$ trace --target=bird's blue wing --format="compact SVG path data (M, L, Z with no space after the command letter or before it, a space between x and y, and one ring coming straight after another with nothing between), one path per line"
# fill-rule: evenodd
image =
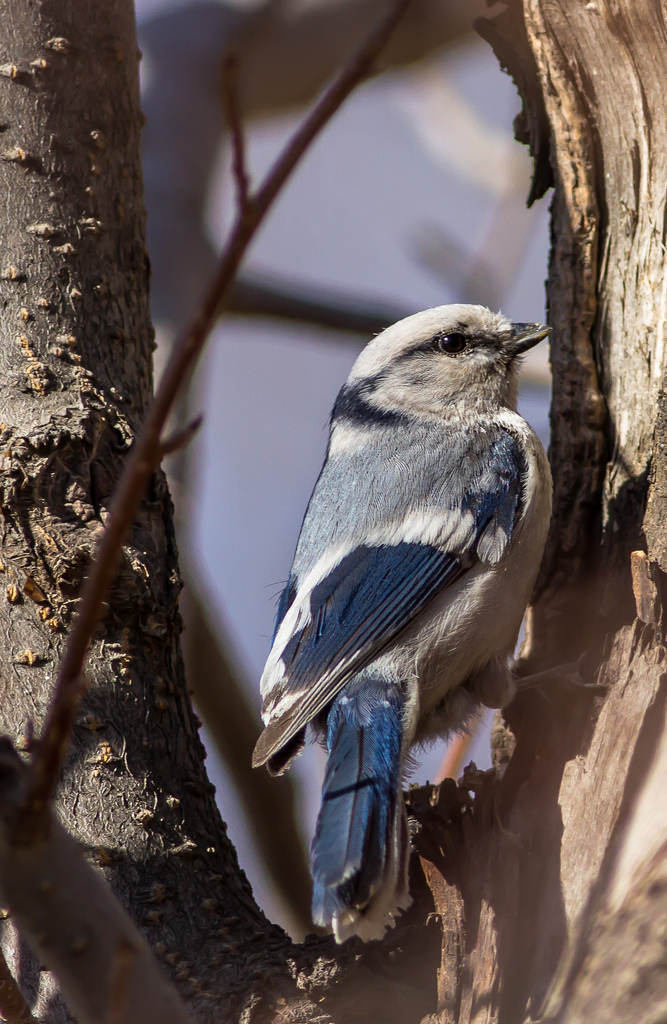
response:
M299 688L331 671L335 665L346 662L356 654L370 651L379 641L387 642L448 583L452 582L462 574L464 567L454 555L417 542L374 547L359 546L346 555L310 592L310 615L304 625L293 634L281 653L290 687Z
M269 725L260 738L253 759L254 765L262 764L307 724L336 693L350 672L355 671L387 643L445 586L461 576L467 566L451 554L417 542L374 547L360 546L353 549L310 591L308 612L304 624L293 631L281 653L280 700L293 693L286 716L281 715ZM280 609L284 618L288 607Z
M468 524L464 540L449 550L415 541L372 545L358 544L305 593L291 577L281 599L273 652L273 668L264 690L264 718L270 720L255 749L253 764L264 764L293 739L328 704L350 676L373 659L439 593L452 584L479 560L496 562L508 544L520 507L521 475L525 463L517 442L504 433L481 463L480 470L450 512ZM287 637L280 627L294 604L299 612Z

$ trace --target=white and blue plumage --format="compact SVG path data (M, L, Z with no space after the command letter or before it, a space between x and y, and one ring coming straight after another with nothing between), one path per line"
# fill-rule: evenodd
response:
M279 774L302 748L308 727L323 735L329 752L320 811L312 848L314 921L333 930L338 942L355 933L366 939L381 937L399 909L407 905L408 826L400 787L410 746L463 727L481 705L500 707L512 697L516 686L508 664L538 570L550 519L551 481L546 455L534 432L516 411L517 369L521 354L549 333L541 324L516 324L480 306L452 305L428 310L402 320L371 341L359 357L333 408L328 453L306 513L290 575L279 605L273 643L261 683L265 729L256 746L253 762Z

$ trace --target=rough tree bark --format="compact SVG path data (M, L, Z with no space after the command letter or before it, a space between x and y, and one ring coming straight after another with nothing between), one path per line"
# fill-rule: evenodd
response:
M76 594L104 520L118 472L151 393L152 332L148 312L148 266L143 227L136 36L131 2L102 4L52 1L33 6L12 2L2 3L0 190L6 199L3 217L1 414L3 453L2 480L2 729L25 747L29 728L40 727ZM94 682L76 725L71 755L58 797L62 819L97 862L160 956L170 961L186 992L195 982L191 963L198 959L202 1001L207 995L209 977L230 938L220 934L229 918L244 914L247 941L266 928L224 835L203 766L203 753L185 690L179 648L178 571L168 496L162 474L156 474L126 550L108 615L88 658L88 671ZM38 1012L55 1021L66 1014L53 1005L52 986L21 945L8 922L2 931L8 958ZM229 955L230 983L236 958Z
M157 472L123 555L121 571L87 664L94 683L81 709L59 795L59 815L131 913L199 1021L407 1022L645 1021L661 1019L667 1000L664 970L667 814L660 806L667 755L664 624L667 480L667 401L664 384L666 129L663 98L667 67L667 37L660 0L515 0L483 31L518 81L526 109L517 129L536 155L535 196L554 183L553 248L548 290L553 334L555 519L533 611L525 668L546 668L583 652L587 675L608 687L604 695L553 690L528 694L507 710L493 736L498 770L411 794L418 852L435 901L442 938L424 895L406 921L380 946L337 949L315 937L297 948L258 911L217 813L185 688L178 644L178 574L168 494ZM20 748L41 721L79 585L106 514L110 495L150 393L150 331L141 193L136 45L131 0L44 0L37 6L2 0L0 177L5 235L0 285L2 465L2 727ZM38 1016L55 1023L69 1018L50 975L40 969L8 917L2 923L2 941L10 966ZM73 935L71 957L86 952ZM436 1005L434 952L440 956Z

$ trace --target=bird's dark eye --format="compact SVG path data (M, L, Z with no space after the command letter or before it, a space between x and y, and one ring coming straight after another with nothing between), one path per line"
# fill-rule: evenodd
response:
M460 333L452 333L441 336L437 339L437 346L440 351L449 354L457 354L461 352L465 349L467 342L465 336Z

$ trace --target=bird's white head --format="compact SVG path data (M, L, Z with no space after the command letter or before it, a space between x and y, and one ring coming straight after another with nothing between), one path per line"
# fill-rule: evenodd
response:
M478 305L455 304L436 307L410 316L394 324L373 339L356 360L346 386L363 394L364 401L380 411L442 416L449 410L459 416L462 410L502 406L516 409L517 387L517 371L521 355L548 335L550 328L538 323L514 323L505 316Z

